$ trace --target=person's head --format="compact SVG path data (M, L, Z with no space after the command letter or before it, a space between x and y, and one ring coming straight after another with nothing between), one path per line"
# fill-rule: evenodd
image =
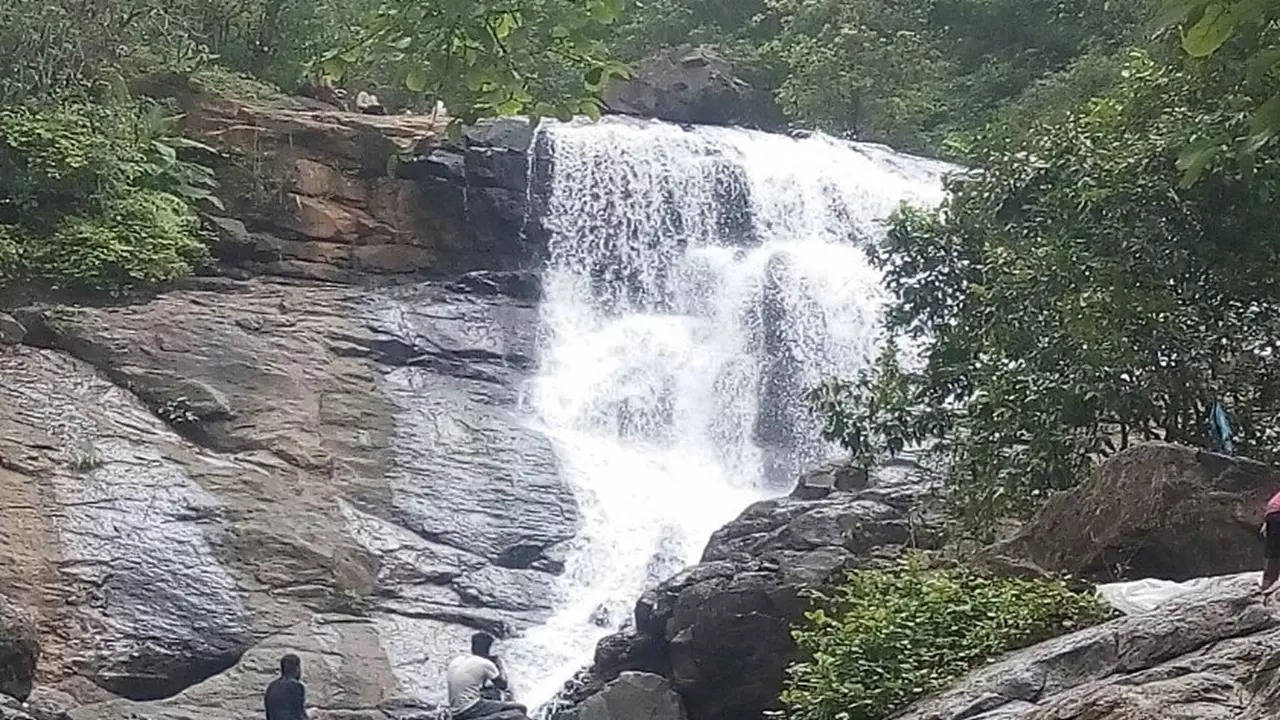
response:
M486 657L489 656L495 639L492 635L484 632L480 632L472 635L471 640L471 650L474 655L482 656Z
M299 656L292 654L286 654L280 660L280 670L283 677L294 679L299 679L301 675L301 662Z

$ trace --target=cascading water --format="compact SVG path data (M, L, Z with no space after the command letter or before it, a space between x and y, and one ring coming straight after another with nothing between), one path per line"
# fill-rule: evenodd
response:
M696 561L711 533L757 499L785 491L796 472L829 454L803 401L803 391L829 375L853 376L875 358L883 293L877 273L859 246L882 231L881 221L904 201L927 206L941 201L943 164L817 135L803 140L731 128L683 128L665 123L613 120L591 124L549 125L540 138L552 161L544 221L552 257L544 281L543 313L548 335L531 400L582 503L584 525L570 550L562 583L563 600L553 618L504 648L523 701L534 707L548 701L589 658L597 640L628 622L632 605L642 591Z

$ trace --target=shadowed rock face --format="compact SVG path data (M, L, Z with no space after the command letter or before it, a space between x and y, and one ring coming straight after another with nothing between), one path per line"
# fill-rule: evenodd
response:
M39 640L29 615L0 596L0 694L22 699L27 697L32 689L36 665L40 653Z
M730 720L759 717L763 710L776 708L786 666L798 656L789 631L806 607L800 589L824 582L842 570L884 562L909 543L928 548L933 543L927 502L936 485L931 474L908 460L886 466L869 478L836 466L819 469L802 480L794 496L756 503L713 536L700 562L642 596L636 606L634 628L601 641L593 665L583 678L565 718L586 707L622 672L636 671L664 676L681 697L690 717L696 720Z
M531 301L500 294L490 276L452 282L377 289L268 281L206 280L145 302L108 307L39 307L14 311L26 328L26 344L0 348L0 493L6 521L0 525L0 594L32 614L43 646L37 681L64 692L76 720L127 718L238 720L259 709L261 691L285 651L300 653L313 702L330 716L359 717L398 696L440 699L443 665L478 628L506 636L546 615L561 561L555 546L574 535L577 506L560 478L550 443L527 425L516 398L531 364L538 317Z
M658 675L643 673L627 672L622 674L601 692L585 701L573 716L578 720L685 720L686 716L682 700L666 679Z

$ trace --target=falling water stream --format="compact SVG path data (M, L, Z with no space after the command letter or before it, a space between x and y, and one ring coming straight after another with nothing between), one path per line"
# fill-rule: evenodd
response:
M545 126L539 139L552 163L543 219L552 255L544 280L543 317L547 334L530 400L582 505L583 525L568 554L559 607L550 620L504 647L523 701L535 707L547 701L589 660L596 641L626 624L639 594L698 559L710 534L755 500L787 491L797 472L829 454L803 401L803 391L826 376L851 376L875 359L884 291L862 248L883 231L882 221L903 202L929 206L941 201L944 164L817 135L801 139L731 128L685 128L657 122L614 120Z

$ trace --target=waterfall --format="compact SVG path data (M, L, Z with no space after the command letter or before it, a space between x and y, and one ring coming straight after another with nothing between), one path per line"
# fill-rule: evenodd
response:
M941 202L944 164L817 135L802 140L733 128L684 128L659 122L610 120L596 123L550 124L538 140L551 164L542 222L549 235L550 261L544 280L543 316L547 335L530 400L579 498L585 523L568 553L558 612L550 620L503 647L522 701L534 706L549 700L576 671L589 662L596 641L627 623L639 594L698 559L710 534L756 500L787 491L797 472L829 455L801 395L825 376L854 376L878 352L878 326L885 294L861 247L883 231L882 221L904 201L927 206Z

